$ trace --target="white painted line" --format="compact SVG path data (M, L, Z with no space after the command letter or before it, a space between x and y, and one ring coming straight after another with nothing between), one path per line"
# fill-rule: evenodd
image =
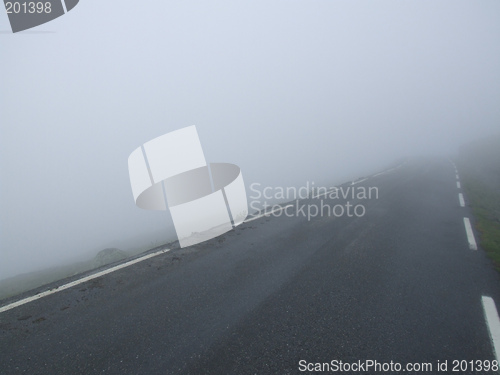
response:
M460 175L456 174L456 179L459 180L459 176Z
M110 273L137 263L141 262L145 260L170 251L170 249L164 249L129 261L90 275L74 281L54 288L47 291L42 292L30 297L17 301L5 306L0 307L0 313L33 301L75 286L85 282Z
M464 198L462 193L460 193L458 194L459 202L461 207L465 207L465 203Z
M486 323L488 327L489 334L493 347L493 351L497 360L500 360L500 321L494 300L490 297L482 296L482 302L485 319Z
M64 13L66 14L67 12L66 3L65 5L65 0L61 0L62 5Z
M391 173L391 172L396 170L400 168L401 167L406 164L406 161L398 165L397 166L386 170L375 174L370 177L375 177L386 174Z
M293 207L293 205L291 204L286 206L274 209L274 210L268 212L264 212L264 213L246 220L243 222L245 223L253 221L265 216L269 216L273 213L279 211L284 210L289 207Z
M457 188L459 188L460 190L461 186L461 185L459 181L456 182Z
M360 180L354 181L353 182L352 180L351 185L354 185L365 181L369 178L365 178Z
M329 189L324 192L320 194L319 192L318 195L310 197L313 199L316 199L320 197L328 195L330 193L336 189L338 190L338 188L336 187L332 187L334 188Z
M469 218L465 217L464 218L464 223L467 236L469 244L469 248L472 250L477 250L477 245L473 232Z
M372 177L376 177L382 175L390 173L395 170L399 168L399 165L398 167L392 168L378 173L373 175Z

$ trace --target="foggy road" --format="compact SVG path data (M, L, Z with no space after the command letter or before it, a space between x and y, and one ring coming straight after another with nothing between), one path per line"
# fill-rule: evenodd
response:
M248 221L225 235L195 246L170 251L59 292L0 313L0 374L280 374L301 373L301 365L339 361L349 363L370 360L386 363L431 363L435 374L439 363L447 363L449 373L454 360L495 360L494 349L483 309L482 296L491 297L496 304L500 303L500 285L498 275L481 248L473 249L473 218L452 162L445 158L410 160L397 168L347 183L343 187L377 187L378 196L371 199L348 199L353 206L361 202L365 209L364 216L316 216L309 219L296 208L332 203L322 196L288 203L288 215L264 217ZM472 227L466 228L464 218L470 219Z

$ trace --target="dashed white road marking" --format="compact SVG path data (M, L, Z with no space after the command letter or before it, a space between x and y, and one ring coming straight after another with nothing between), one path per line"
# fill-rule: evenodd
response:
M23 299L17 301L7 305L0 307L0 313L33 301L75 286L85 282L127 267L145 260L170 251L170 249L164 249L159 251L145 255L139 258L134 259L107 269L60 286L54 288Z
M456 184L458 189L462 188L461 187L461 185L459 181L457 181Z
M460 206L463 207L465 206L465 203L464 198L462 193L459 193L458 195Z
M459 176L460 175L456 174L456 179L459 180Z
M293 207L293 205L291 204L286 206L274 209L274 210L267 212L265 212L259 215L246 220L243 222L245 223L253 221L265 216L268 216L275 212L287 209L289 207Z
M490 297L482 296L482 302L485 319L486 323L488 327L489 334L493 347L493 351L497 360L500 360L500 321L494 300Z
M469 218L465 217L464 217L463 221L464 221L465 228L469 244L469 248L472 250L477 250L477 245L472 228Z

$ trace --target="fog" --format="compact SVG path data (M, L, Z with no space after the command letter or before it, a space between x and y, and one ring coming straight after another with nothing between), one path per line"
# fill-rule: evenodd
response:
M107 246L135 252L175 238L169 212L144 211L135 206L129 180L127 162L129 154L143 143L168 132L196 124L207 162L232 162L240 167L247 187L256 182L268 186L298 186L312 180L319 184L337 183L383 169L401 157L424 154L454 155L461 143L500 131L500 3L496 1L277 1L182 1L114 2L82 0L74 10L52 22L19 34L12 34L5 11L0 14L0 241L0 279L44 268L91 258Z

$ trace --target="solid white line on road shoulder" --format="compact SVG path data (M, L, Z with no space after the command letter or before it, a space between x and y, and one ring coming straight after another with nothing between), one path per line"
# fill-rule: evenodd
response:
M463 221L464 221L465 228L469 244L469 248L472 250L477 250L477 245L473 232L471 224L469 218L465 217L464 217Z
M275 212L284 210L288 208L289 207L293 207L293 205L291 204L286 206L278 208L277 208L269 212L264 212L264 213L246 220L243 222L245 223L253 221L265 216L268 216Z
M462 188L461 187L461 185L459 181L457 181L456 184L458 189Z
M494 300L490 297L482 296L482 302L485 319L488 327L489 334L493 347L493 351L497 360L500 360L500 321Z
M312 199L316 199L320 197L325 196L331 193L332 191L337 190L340 188L334 187L330 189L329 189L326 191L322 193L317 193L319 194L315 196L311 196Z
M400 167L394 167L396 168L392 168L378 173L371 176L372 177L376 177L382 175L388 174Z
M381 172L375 174L370 177L375 177L386 174L390 173L398 169L407 163L405 161L395 167L391 168Z
M170 249L164 249L129 261L90 275L66 284L51 289L12 303L8 305L0 307L0 313L33 301L75 286L85 282L110 273L137 263L141 262L145 260L170 251Z
M365 181L369 178L365 178L360 180L354 181L353 182L352 180L351 185L354 185Z
M461 207L465 207L465 203L464 198L462 193L460 193L458 194L459 202Z

